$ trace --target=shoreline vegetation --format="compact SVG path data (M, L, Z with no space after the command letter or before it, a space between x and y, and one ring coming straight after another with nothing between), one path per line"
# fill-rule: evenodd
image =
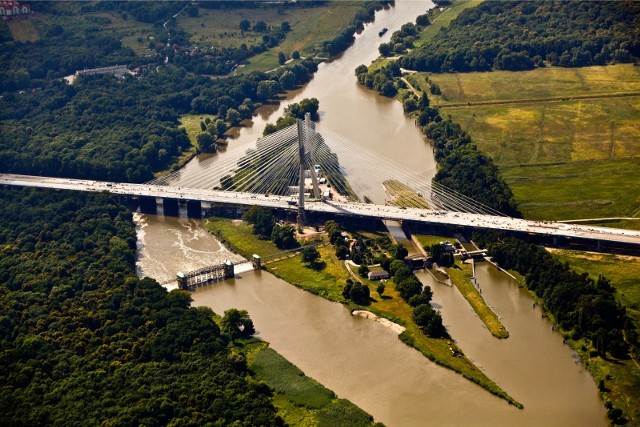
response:
M231 349L238 352L246 359L248 367L253 373L256 379L263 382L274 392L272 400L278 414L288 426L303 426L312 425L320 427L328 427L342 425L358 427L385 427L382 423L374 422L373 417L347 399L340 398L331 390L325 387L313 378L307 376L297 367L269 346L268 342L253 338L239 342Z
M265 269L279 278L295 286L329 300L347 305L351 311L364 309L373 313L377 316L385 318L406 328L399 336L400 340L419 351L432 362L452 370L520 409L524 406L514 399L487 376L467 358L451 339L443 338L431 338L425 335L412 320L412 309L400 296L393 286L387 286L384 292L385 298L372 299L370 306L362 306L345 300L342 296L344 286L338 283L343 283L351 277L343 262L336 258L332 247L328 246L318 249L326 267L322 270L314 270L305 265L298 256L270 264ZM253 234L249 225L220 218L210 218L206 223L207 230L213 234L229 249L246 257L251 257L254 253L266 255L280 251L271 242L260 240ZM362 279L362 283L369 287L372 295L376 289L374 283L366 279Z
M494 337L501 339L505 339L509 337L509 333L499 319L496 313L489 307L479 291L480 287L476 288L471 281L471 277L470 266L466 264L457 264L458 268L450 268L446 270L450 277L451 281L458 289L462 295L473 309L483 323Z
M446 276L441 271L434 269L428 269L426 270L432 277L437 282L444 285L450 285L445 281L449 279L451 283L457 287L461 294L467 301L492 335L497 338L504 339L509 338L509 333L506 328L500 321L497 315L488 305L480 293L479 288L476 288L472 282L473 276L473 272L468 264L456 263L456 267L444 269ZM430 247L443 241L447 241L451 243L453 239L448 237L440 236L421 235L417 234L415 238L414 244L424 247Z

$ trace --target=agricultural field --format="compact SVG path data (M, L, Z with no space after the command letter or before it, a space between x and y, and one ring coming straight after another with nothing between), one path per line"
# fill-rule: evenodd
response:
M546 165L501 167L502 175L513 191L520 208L525 217L535 219L561 220L583 218L640 217L640 160L605 160L604 161L572 162Z
M330 39L348 25L356 11L361 7L361 2L343 2L337 1L320 7L279 9L274 7L264 8L218 10L200 9L197 18L183 14L178 17L178 26L191 35L190 42L207 47L238 47L242 44L253 45L261 41L262 34L251 31L241 32L239 28L240 21L247 19L252 24L260 20L271 26L278 26L285 21L290 24L291 30L284 41L278 46L251 59L250 64L243 68L242 73L257 70L265 71L278 66L278 53L283 52L289 57L293 51L299 51L303 56L312 55L320 51L319 45L321 41Z
M617 65L574 68L546 67L528 71L503 71L460 73L430 74L429 78L440 86L443 96L433 98L435 105L443 106L460 103L493 102L518 101L545 100L549 98L568 98L591 95L603 95L610 96L614 94L633 93L640 96L640 68L630 64L617 64Z
M432 96L433 103L471 134L480 149L492 157L499 167L504 178L510 185L525 217L539 219L568 219L640 215L640 181L638 177L640 150L640 69L629 63L603 67L567 68L551 67L522 72L495 71L486 73L422 74L408 76L413 85L427 88L426 78L440 86L443 96Z

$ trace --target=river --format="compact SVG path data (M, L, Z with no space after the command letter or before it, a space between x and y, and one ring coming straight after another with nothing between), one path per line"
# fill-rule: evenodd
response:
M485 426L564 426L607 425L606 415L593 380L577 361L576 356L562 341L561 337L532 305L532 299L511 279L487 264L480 264L476 273L486 299L498 314L511 335L506 341L493 338L455 288L434 284L426 273L420 273L419 278L434 289L434 305L442 310L444 323L463 351L502 387L526 408L519 410L451 371L431 363L419 353L401 342L393 332L376 322L352 316L345 307L300 290L265 272L246 271L235 278L193 292L194 305L204 305L221 314L230 307L248 310L256 326L258 336L270 342L272 347L311 376L333 390L341 397L348 398L388 426L462 425ZM375 19L340 58L322 65L313 80L302 89L288 94L280 106L264 108L250 126L242 128L231 144L251 144L261 133L269 116L273 122L287 104L312 95L320 100L322 124L351 139L366 141L368 147L386 155L429 179L433 175L434 163L430 148L411 120L405 118L399 102L381 97L358 86L352 71L358 64L369 62L377 56L377 45L389 38L391 33L429 8L429 2L396 2L395 7L379 12ZM135 214L138 230L138 274L162 281L173 278L177 272L239 258L230 253L205 231L202 222L190 219ZM176 185L188 186L192 171L215 166L214 158L193 160L185 169ZM384 26L390 31L382 38L377 33Z

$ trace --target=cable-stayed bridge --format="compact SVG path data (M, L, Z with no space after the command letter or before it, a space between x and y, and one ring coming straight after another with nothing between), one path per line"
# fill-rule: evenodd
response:
M140 199L141 206L145 203L154 205L161 198L165 212L178 210L178 203L184 202L200 211L202 203L239 207L255 205L298 213L298 221L303 222L305 212L333 216L409 221L416 223L513 232L594 242L600 243L616 243L640 248L640 231L543 221L534 221L509 217L398 165L335 133L311 122L307 119L257 141L255 145L232 148L221 154L212 168L202 169L195 173L180 171L144 184L134 184L7 174L0 174L0 185L22 186L111 193Z

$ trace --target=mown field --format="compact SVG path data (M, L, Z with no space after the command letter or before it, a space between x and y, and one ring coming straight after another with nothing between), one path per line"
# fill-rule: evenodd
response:
M239 28L240 21L246 19L252 23L261 20L271 26L278 26L285 21L290 24L291 30L284 41L278 46L251 59L249 64L242 68L242 73L257 70L264 71L278 67L278 53L282 52L289 57L293 51L299 51L303 56L312 55L320 51L319 46L320 42L331 38L346 27L362 3L358 1L336 1L323 6L308 8L296 8L280 9L272 7L267 8L245 9L215 10L199 9L199 17L190 17L185 14L179 15L178 26L192 35L190 42L209 47L239 47L243 42L248 45L259 44L262 35L251 31L242 33Z
M637 216L640 208L640 179L638 175L640 151L640 69L628 63L603 67L569 68L551 67L522 72L497 71L485 73L410 75L412 83L427 88L426 77L440 86L443 96L432 96L433 103L471 134L481 150L490 155L499 166L503 176L510 185L525 216L538 219L569 219L618 216Z
M554 254L564 261L569 263L574 270L581 273L585 272L595 279L601 274L610 279L611 283L618 291L618 300L627 307L627 312L634 323L636 333L640 332L640 258L636 257L565 250L553 250ZM597 382L603 379L605 387L610 391L605 392L605 399L615 400L616 405L624 409L625 413L632 416L636 426L640 416L640 368L632 359L619 361L619 363L608 363L597 357L590 357L588 367Z
M12 36L15 41L24 42L33 42L39 40L40 36L31 19L16 19L5 22L10 31Z

